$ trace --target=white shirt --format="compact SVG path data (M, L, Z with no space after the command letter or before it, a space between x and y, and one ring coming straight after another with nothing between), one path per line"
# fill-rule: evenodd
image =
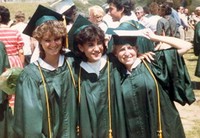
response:
M39 64L42 68L52 71L56 70L56 68L50 65L43 60L44 59L39 58L38 60L33 63L38 66L38 61L39 63ZM59 58L58 67L61 67L63 65L64 61L64 55L60 55Z
M106 65L107 59L107 55L106 54L102 56L101 59L95 62L90 63L92 62L84 62L82 61L80 65L83 69L89 73L95 73L98 77L99 75L99 74L102 68Z

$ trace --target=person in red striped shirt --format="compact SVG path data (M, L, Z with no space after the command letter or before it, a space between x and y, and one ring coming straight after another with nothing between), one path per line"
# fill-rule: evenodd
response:
M8 25L8 24L10 20L10 14L9 9L5 7L0 5L0 41L2 41L5 45L7 54L8 54L9 61L11 68L14 67L21 67L23 68L24 59L23 50L24 43L20 34L17 30L11 29Z
M9 62L11 68L15 67L19 67L23 68L24 60L23 48L24 44L23 40L20 33L16 30L10 28L8 24L10 20L10 13L9 9L5 7L0 5L0 41L4 43L6 51L5 52L7 53ZM6 93L6 98L5 98L9 107L11 108L8 108L13 110L9 111L8 109L8 114L7 112L5 116L3 111L0 114L0 118L2 115L3 119L0 119L0 132L2 135L5 131L6 132L4 136L2 137L12 137L12 132L11 127L13 119L13 114L14 107L15 95L7 95ZM7 123L3 124L1 122L2 120L6 120L7 118Z

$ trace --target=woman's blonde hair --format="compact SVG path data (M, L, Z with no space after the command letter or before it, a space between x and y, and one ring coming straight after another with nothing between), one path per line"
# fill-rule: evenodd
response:
M64 48L66 43L66 39L67 33L66 28L63 22L61 21L53 20L49 20L51 21L47 21L42 24L41 25L36 27L36 28L33 32L32 36L37 40L38 40L39 44L40 52L40 57L43 58L45 57L45 53L43 48L42 47L40 43L46 33L48 32L53 36L58 37L62 37L62 47L63 47L60 52L62 55L64 52L63 48Z

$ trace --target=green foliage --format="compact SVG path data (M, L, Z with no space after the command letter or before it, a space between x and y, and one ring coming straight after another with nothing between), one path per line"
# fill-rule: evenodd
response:
M21 68L15 67L17 68L11 68L7 69L4 73L1 74L0 79L0 90L1 90L8 94L9 95L14 94L15 92L15 90L18 78L23 69Z

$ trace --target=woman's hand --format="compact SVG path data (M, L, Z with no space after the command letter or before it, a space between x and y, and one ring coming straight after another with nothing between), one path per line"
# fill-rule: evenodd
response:
M138 54L138 59L139 57L142 61L144 59L147 60L150 64L152 60L153 62L154 58L153 55L154 57L155 53L150 51L151 52L147 52L142 54Z

